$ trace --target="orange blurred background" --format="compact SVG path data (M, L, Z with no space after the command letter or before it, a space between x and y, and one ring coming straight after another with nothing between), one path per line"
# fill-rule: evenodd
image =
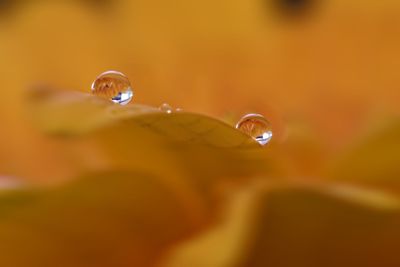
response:
M399 2L392 0L374 1L312 0L160 1L105 1L2 1L0 37L1 69L4 88L1 114L10 120L16 105L14 101L22 91L33 84L44 83L59 87L88 92L93 79L101 72L110 69L120 70L130 77L136 93L135 102L146 103L157 106L164 101L188 110L220 116L233 113L235 118L248 111L261 112L279 125L298 119L329 144L340 145L362 127L379 117L398 114L399 96L397 71L400 57L399 44Z
M179 256L207 260L219 252L214 246L224 249L238 240L251 240L238 249L245 260L240 264L192 266L247 266L278 266L282 259L290 266L295 266L297 258L284 257L288 251L305 259L297 266L319 266L306 263L311 259L329 262L330 251L345 253L331 267L343 260L351 267L364 262L398 262L395 252L398 244L400 159L399 155L400 75L400 2L396 0L213 0L193 1L183 0L49 1L0 1L0 70L2 85L0 103L0 180L21 180L35 184L55 183L98 171L106 182L94 190L89 183L76 195L85 190L97 197L97 189L107 196L101 199L106 209L95 210L85 226L72 222L78 241L90 229L89 240L81 247L92 249L91 236L102 249L120 242L122 252L116 251L103 266L116 266L114 259L151 266L154 254L160 256L168 243L178 247L176 266L182 266ZM264 150L252 151L221 150L187 144L167 145L153 136L128 143L133 149L127 149L113 130L124 129L121 125L95 136L94 141L84 135L77 140L50 138L34 125L28 99L32 88L40 86L90 93L90 85L99 74L107 70L119 70L129 77L135 94L133 102L157 107L164 102L186 111L205 114L235 125L242 115L250 112L263 114L272 124L274 137ZM18 233L15 247L26 243L28 252L41 237L41 233L46 233L44 256L59 232L68 236L69 214L83 216L95 206L89 197L88 206L80 210L80 204L57 191L37 206L6 222L0 221L0 238L9 233L7 226ZM141 171L150 175L148 180L112 173L120 183L110 184L124 193L121 198L108 190L107 172L118 166L125 167L140 177ZM330 187L332 180L369 187L383 194L365 194L353 188ZM131 188L139 191L139 200L149 204L153 210L139 208L131 213ZM121 240L111 233L103 239L103 227L121 226ZM31 221L59 227L54 232L37 230ZM135 244L123 236L132 229L127 219L132 213ZM264 207L264 193L272 203L272 213ZM147 131L133 125L135 136L145 135ZM278 191L287 184L296 183L295 190ZM63 243L57 239L61 254L51 254L56 262L63 251ZM25 218L28 223L14 226L14 218ZM121 146L114 146L113 140L104 141L106 135L116 138ZM278 186L269 188L270 177L277 178ZM67 214L49 221L54 211ZM286 249L286 239L298 249ZM131 132L127 131L120 135L128 140ZM384 194L395 191L394 200ZM154 188L146 183L155 177ZM165 232L164 223L174 231ZM319 222L314 213L323 214ZM360 230L359 224L365 221L366 226ZM106 255L97 251L95 257ZM266 250L271 258L263 257ZM271 232L264 232L265 224Z

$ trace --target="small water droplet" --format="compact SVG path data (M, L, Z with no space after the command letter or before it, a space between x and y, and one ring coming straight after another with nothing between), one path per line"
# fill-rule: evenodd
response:
M126 105L132 100L133 96L133 91L129 80L123 73L116 71L110 70L112 71L107 71L99 75L96 79L92 84L92 93L98 96L109 99L113 102L122 105Z
M240 119L236 126L236 128L252 137L255 140L260 144L263 145L267 144L271 139L273 134L272 133L271 127L269 121L263 116L259 114L247 114Z
M169 104L165 103L164 103L158 108L162 111L168 113L172 113L173 108L172 110L172 108Z
M184 110L181 108L176 108L176 110L174 111L178 112L182 112Z

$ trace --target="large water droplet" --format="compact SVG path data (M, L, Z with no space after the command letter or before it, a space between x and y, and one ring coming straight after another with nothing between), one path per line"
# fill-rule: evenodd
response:
M112 71L107 71L99 75L96 79L92 84L92 93L96 95L110 100L115 103L122 105L126 105L132 100L133 96L133 91L131 87L130 81L128 79L123 73L116 71L110 70Z
M172 113L173 108L172 110L172 108L169 104L165 103L164 103L158 108L162 111L168 113Z
M247 114L240 119L236 126L236 128L252 137L255 140L260 144L263 145L267 144L271 139L273 134L270 125L269 121L263 116L259 114Z

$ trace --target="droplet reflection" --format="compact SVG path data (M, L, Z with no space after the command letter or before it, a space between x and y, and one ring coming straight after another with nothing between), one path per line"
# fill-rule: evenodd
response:
M270 125L269 121L263 116L259 114L247 114L240 119L236 126L237 129L249 135L261 145L266 145L271 139L273 134Z
M117 71L106 71L97 77L93 83L91 89L92 89L92 93L96 95L110 100L115 103L122 105L126 105L132 100L133 96L133 91L130 82L126 76L122 73Z

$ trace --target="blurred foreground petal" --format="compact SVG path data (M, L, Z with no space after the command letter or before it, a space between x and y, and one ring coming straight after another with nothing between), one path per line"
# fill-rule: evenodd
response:
M184 266L202 267L273 266L308 266L399 266L400 260L397 249L400 245L400 199L383 193L336 185L327 186L263 185L259 184L236 195L233 200L226 215L220 223L208 231L174 249L166 258L166 262L163 266L173 267Z
M336 180L356 182L380 187L400 191L400 119L395 119L381 127L375 129L340 157L331 169L328 175Z
M160 250L182 238L199 227L199 221L193 221L191 215L192 211L184 205L168 186L155 177L138 173L119 173L115 172L84 177L69 185L57 188L43 190L35 189L31 191L12 192L0 195L0 265L14 267L30 266L34 267L57 266L146 266L157 260Z

